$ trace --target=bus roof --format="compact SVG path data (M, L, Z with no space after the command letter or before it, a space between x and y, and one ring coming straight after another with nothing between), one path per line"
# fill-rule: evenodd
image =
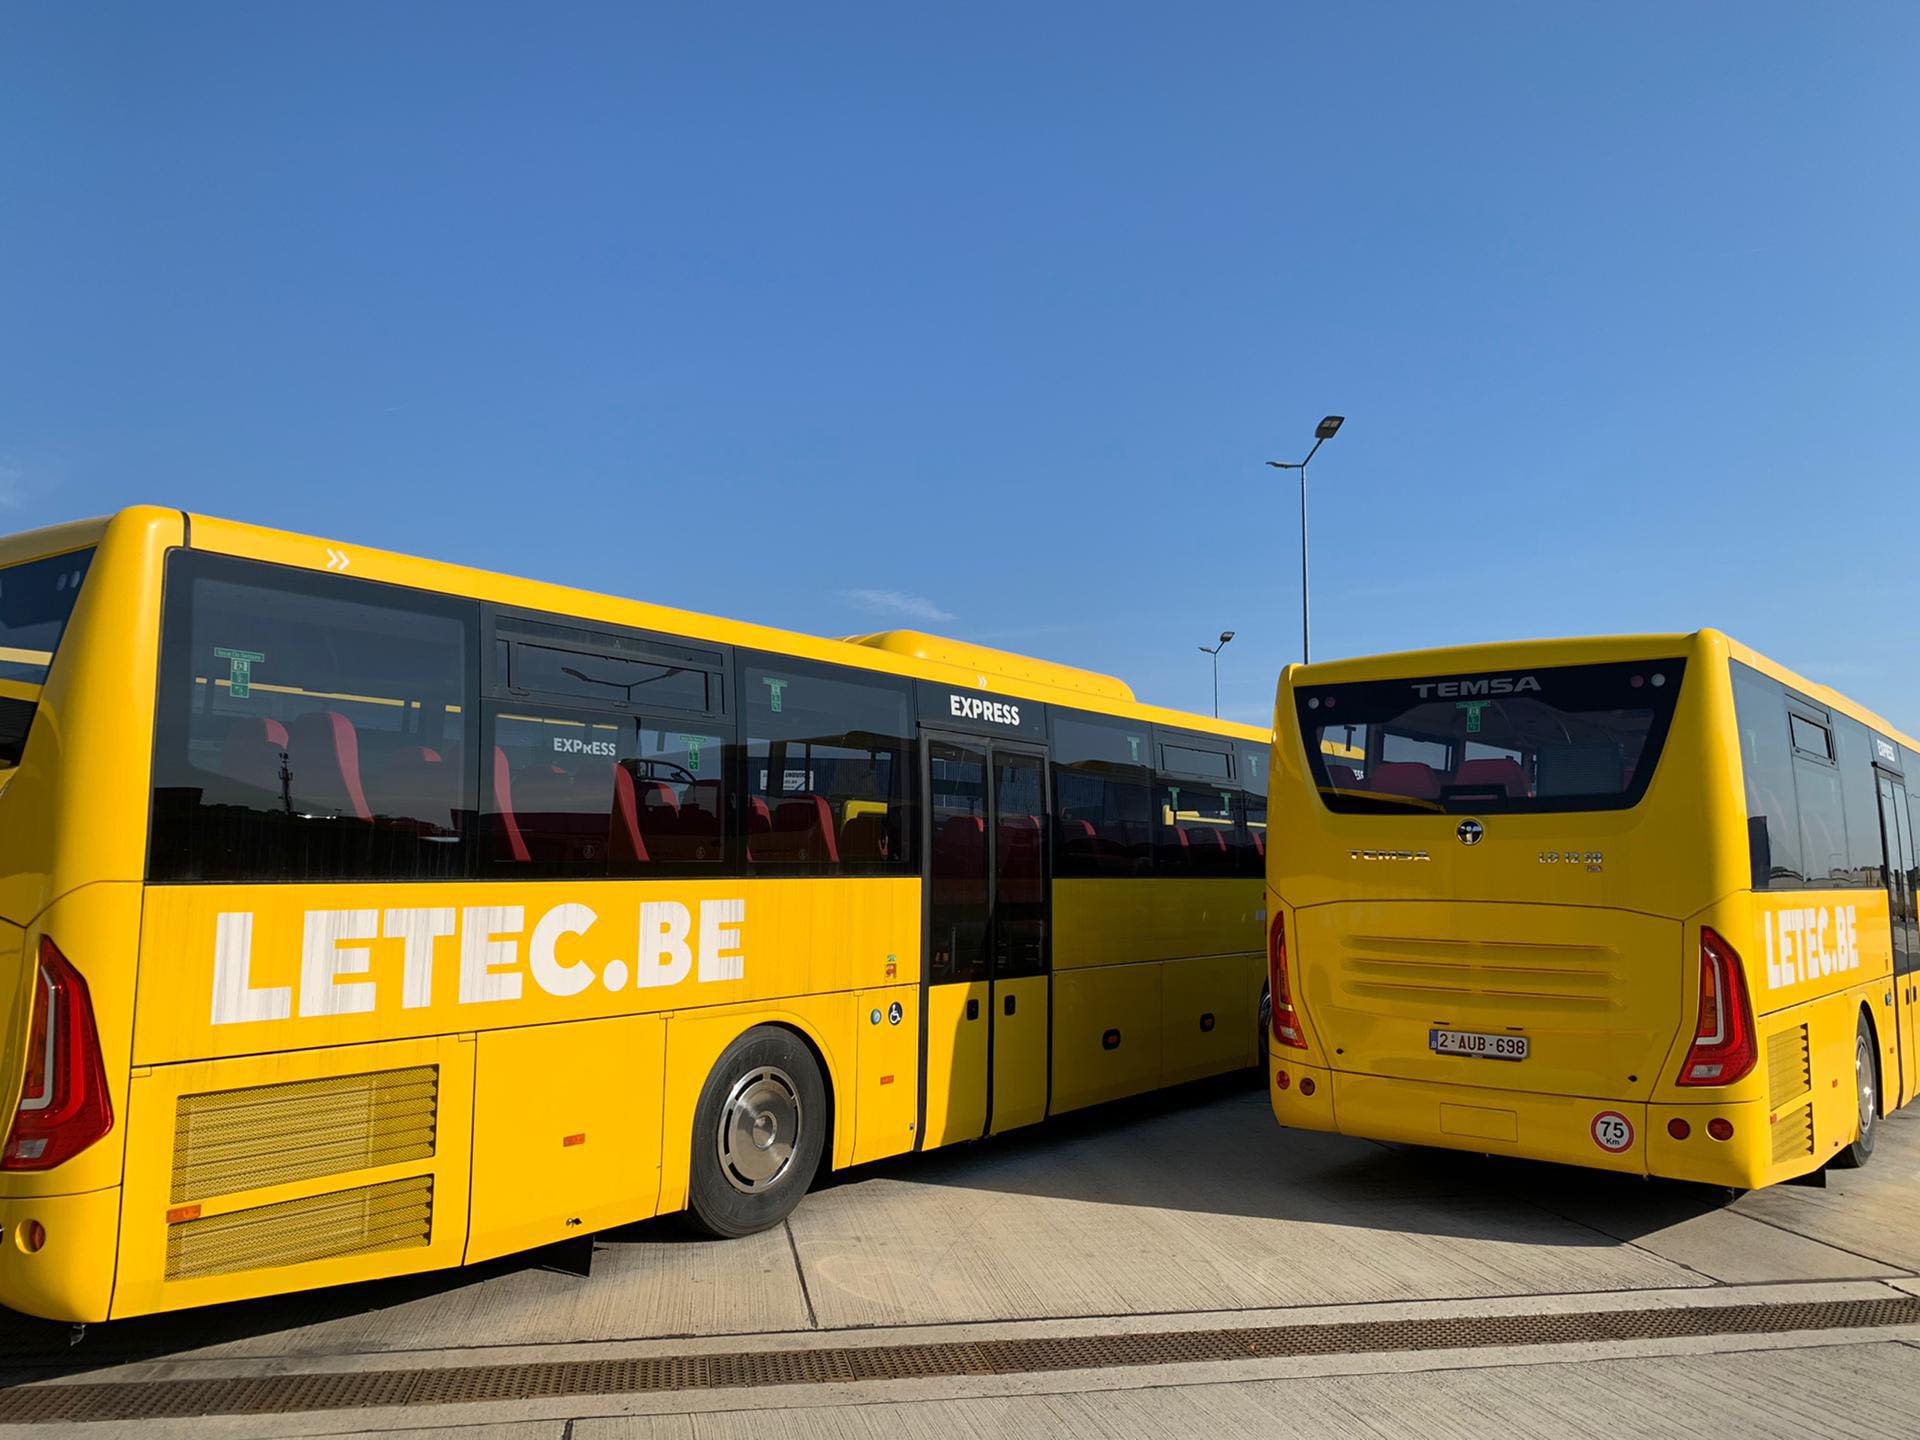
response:
M1830 709L1840 712L1919 752L1920 743L1874 712L1834 690L1794 672L1718 630L1705 627L1695 632L1537 639L1435 648L1289 666L1286 673L1294 686L1314 682L1331 684L1371 679L1411 671L1422 673L1472 673L1540 663L1545 653L1557 664L1596 663L1702 650L1742 662Z
M905 629L836 639L710 615L209 516L136 506L109 520L58 527L0 541L0 556L50 553L54 537L71 538L73 546L95 542L116 519L144 524L167 514L184 518L191 547L497 603L824 661L1151 722L1174 725L1264 744L1272 737L1267 729L1138 702L1125 682L1096 672Z

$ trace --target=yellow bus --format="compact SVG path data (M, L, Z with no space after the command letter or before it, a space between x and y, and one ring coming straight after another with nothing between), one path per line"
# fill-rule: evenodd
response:
M1118 679L912 632L820 639L167 510L146 508L0 540L0 1265L0 1303L76 1323L474 1262L683 1208L710 1233L741 1235L781 1221L823 1168L998 1134L1071 1109L1259 1062L1267 732L1140 704Z
M1289 668L1278 687L1273 800L1285 820L1270 851L1271 1104L1282 1125L1749 1188L1868 1158L1879 1118L1920 1089L1916 1015L1915 849L1907 787L1920 782L1920 745L1862 708L1709 629L1695 634L1483 645Z

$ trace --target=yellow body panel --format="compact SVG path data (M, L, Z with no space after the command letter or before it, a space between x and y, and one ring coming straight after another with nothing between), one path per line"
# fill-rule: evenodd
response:
M853 1146L850 1163L859 1164L912 1150L916 1138L920 1025L920 992L918 986L897 986L861 992L855 997L858 1036L858 1073L855 1087L842 1098L843 1110L853 1122Z
M1162 965L1153 963L1064 971L1055 975L1052 1109L1056 1113L1147 1091L1159 1085L1162 1061Z
M1048 978L1041 975L996 982L993 988L992 1068L992 1134L1038 1122L1046 1116L1048 1099Z
M1265 930L1264 894L1258 878L1171 878L1134 879L1069 879L1053 885L1055 935L1053 964L1056 971L1197 956L1243 954L1256 947Z
M1163 1056L1161 1083L1170 1085L1223 1073L1255 1063L1259 1057L1258 1002L1265 980L1265 959L1258 953L1170 960L1162 966Z
M1884 1110L1911 1096L1898 1041L1920 995L1893 976L1887 892L1882 888L1752 890L1746 804L1728 663L1735 659L1913 748L1880 719L1709 630L1692 635L1500 645L1289 668L1278 695L1271 806L1296 818L1270 832L1268 905L1286 924L1290 986L1306 1046L1269 1045L1271 1107L1283 1125L1754 1188L1815 1170L1855 1139L1854 1039L1860 1016L1868 1017L1878 1052ZM1663 752L1643 798L1630 810L1490 814L1471 845L1460 844L1458 813L1332 813L1315 791L1293 702L1296 689L1370 679L1522 672L1550 665L1682 657L1688 666ZM1711 1087L1678 1084L1697 1021L1702 927L1709 927L1737 952L1756 1020L1759 1059L1745 1079ZM1515 1064L1435 1053L1426 1044L1431 1028L1528 1035L1530 1056ZM1728 1140L1709 1138L1707 1123L1731 1121ZM1667 1133L1684 1119L1686 1139Z
M441 1036L373 1045L281 1052L142 1069L133 1079L118 1270L111 1312L116 1317L341 1283L460 1264L465 1249L475 1045L471 1036ZM176 1189L177 1116L180 1097L404 1068L431 1067L439 1072L435 1148L426 1156L372 1169L345 1169L267 1186L204 1196ZM415 1176L430 1176L433 1188L431 1237L428 1244L185 1279L168 1279L170 1230L179 1225ZM191 1216L178 1215L183 1204L194 1208Z
M979 1137L985 1132L987 1116L991 986L984 982L931 985L927 990L926 1088L924 1149Z
M657 1213L665 1022L656 1016L625 1016L601 1020L488 1032L478 1035L474 1102L471 1217L465 1259L469 1262L584 1235Z

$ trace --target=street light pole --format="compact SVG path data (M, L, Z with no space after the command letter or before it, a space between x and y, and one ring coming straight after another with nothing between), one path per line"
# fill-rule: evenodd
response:
M1314 444L1302 462L1266 462L1272 469L1299 470L1302 543L1302 663L1310 663L1310 621L1309 604L1307 472L1309 463L1322 443L1337 434L1344 420L1343 416L1325 416L1316 428Z
M1212 658L1213 678L1213 714L1217 718L1219 714L1218 667L1218 656L1221 649L1234 638L1235 631L1222 631L1216 644L1211 646L1203 645L1198 647L1202 652L1209 653Z

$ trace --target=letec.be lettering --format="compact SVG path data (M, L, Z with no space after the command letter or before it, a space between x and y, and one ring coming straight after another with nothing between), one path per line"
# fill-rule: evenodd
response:
M220 912L215 923L211 1024L222 1025L368 1012L396 1003L382 988L393 985L372 975L373 941L397 941L400 958L397 1004L405 1010L432 1005L440 940L448 940L448 958L457 958L460 1005L518 1001L528 980L547 995L576 996L598 982L608 991L675 986L693 976L698 984L738 980L744 977L745 899L699 900L697 905L652 900L639 904L637 960L608 959L597 970L583 959L563 964L558 954L562 937L584 935L600 921L594 909L569 902L547 909L528 930L522 905L322 910L305 911L297 985L256 985L253 970L254 912Z
M1762 917L1768 987L1778 989L1860 968L1861 960L1857 929L1857 906L1847 904L1836 906L1802 906L1764 911Z

